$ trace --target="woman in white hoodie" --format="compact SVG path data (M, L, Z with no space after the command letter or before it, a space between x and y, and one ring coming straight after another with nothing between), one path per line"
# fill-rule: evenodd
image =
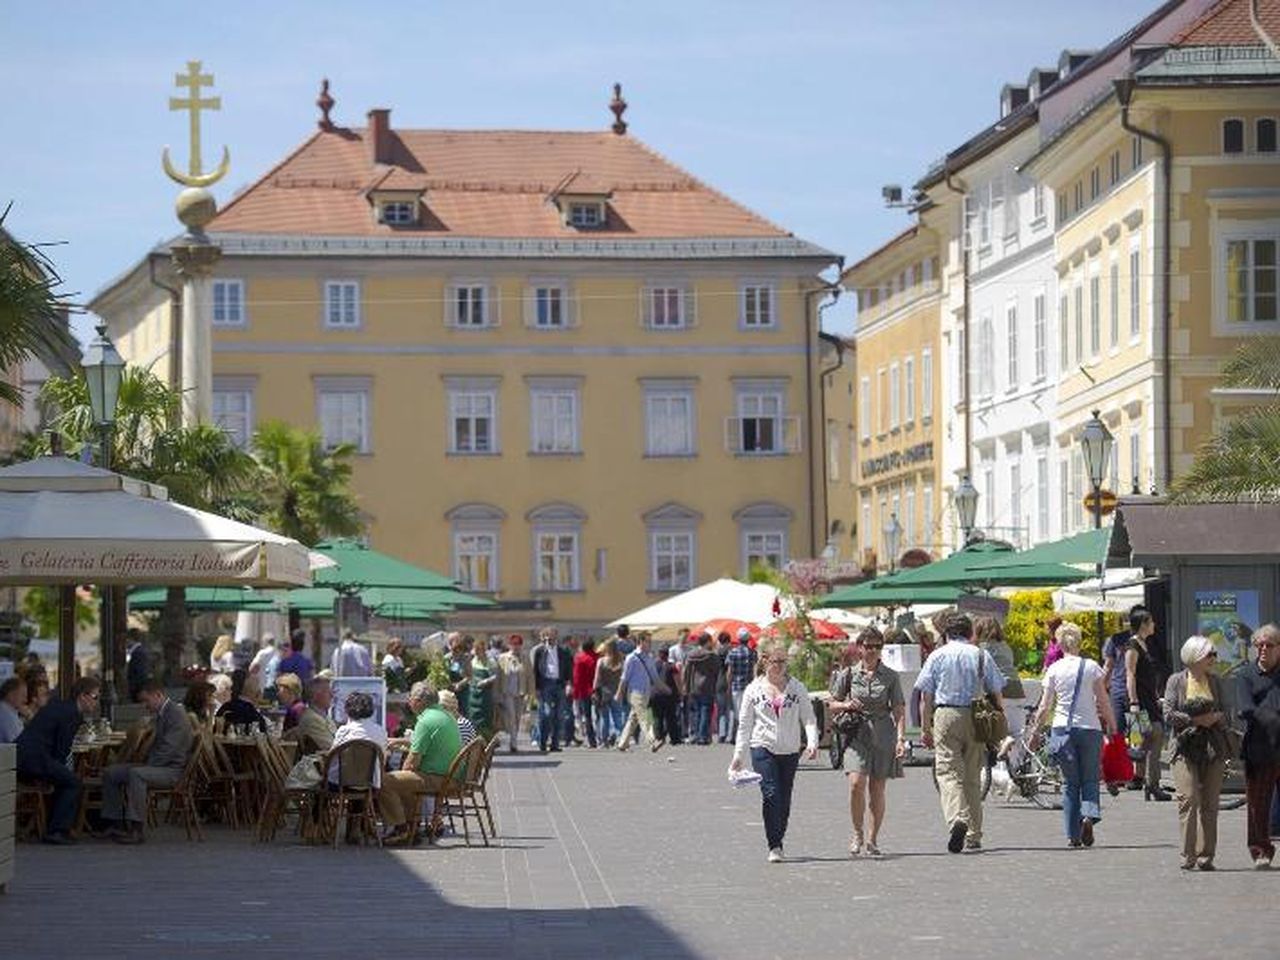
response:
M793 784L800 757L802 728L808 745L806 755L810 760L816 756L818 739L816 721L807 687L787 673L788 658L785 644L779 641L765 641L758 649L764 672L750 683L742 695L737 739L730 772L742 770L749 756L752 768L761 778L762 812L770 862L782 862L783 844L789 817Z

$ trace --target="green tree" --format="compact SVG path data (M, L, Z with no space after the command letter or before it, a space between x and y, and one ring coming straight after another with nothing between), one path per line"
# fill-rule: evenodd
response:
M79 352L63 318L69 306L57 290L62 283L48 257L37 247L15 240L3 227L10 210L7 206L0 218L0 370L11 370L33 356L78 357ZM23 400L20 386L0 378L0 400L21 407Z
M317 432L293 427L281 421L270 420L262 423L252 439L252 450L263 472L260 490L262 520L273 530L309 546L329 537L358 535L364 528L356 498L350 488L354 447L346 443L327 451Z
M1224 366L1221 380L1224 387L1270 392L1270 396L1232 419L1200 448L1190 471L1172 484L1171 499L1175 502L1280 502L1280 337L1256 337L1241 347Z

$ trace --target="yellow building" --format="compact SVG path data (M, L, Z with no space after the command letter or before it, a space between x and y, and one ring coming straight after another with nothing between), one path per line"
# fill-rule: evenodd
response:
M212 275L213 417L242 443L267 418L317 428L327 442L356 445L355 481L373 547L454 575L469 589L490 595L516 610L551 606L546 618L570 626L592 626L718 575L742 575L753 562L817 556L826 542L817 308L828 287L818 276L836 257L741 207L629 136L620 115L611 132L409 130L393 128L387 110L372 110L365 128L345 129L322 118L316 133L222 209L207 231L223 253ZM176 378L175 304L161 284L175 286L165 244L93 299L124 356Z
M822 419L825 424L825 462L827 532L822 554L828 561L843 565L831 571L836 579L854 576L859 571L860 559L857 548L857 491L858 445L856 431L856 344L854 339L821 332L820 357L822 384Z
M858 540L864 566L884 571L897 564L902 554L917 548L934 555L942 542L941 463L942 415L938 373L941 317L938 235L924 226L916 224L843 272L840 283L857 294L856 369ZM895 516L901 527L898 556L889 557L885 542L885 530Z
M1239 401L1217 386L1222 363L1245 338L1280 333L1277 293L1280 259L1280 156L1277 152L1277 123L1280 118L1280 60L1250 23L1248 0L1219 3L1160 48L1133 51L1132 66L1096 95L1090 106L1047 134L1039 151L1021 168L1053 189L1057 204L1055 252L1058 281L1059 358L1056 439L1060 449L1061 483L1075 505L1089 488L1078 446L1078 432L1096 408L1117 440L1106 486L1121 493L1135 487L1162 491L1191 465L1196 449ZM1264 30L1280 37L1280 3L1262 3ZM1070 509L1068 531L1088 523L1084 510Z

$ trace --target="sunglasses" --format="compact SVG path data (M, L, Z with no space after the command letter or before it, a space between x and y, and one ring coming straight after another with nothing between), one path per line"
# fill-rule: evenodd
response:
M1253 646L1258 650L1274 648L1280 645L1274 642L1263 641L1254 643Z

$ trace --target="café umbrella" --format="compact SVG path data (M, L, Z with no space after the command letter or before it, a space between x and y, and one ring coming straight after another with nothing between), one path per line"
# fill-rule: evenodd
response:
M108 586L144 583L149 585L289 587L311 583L308 549L290 538L170 501L165 488L62 457L41 457L0 469L0 585L58 585L70 588L84 583ZM72 670L73 605L64 592L61 622L60 677L65 686Z

